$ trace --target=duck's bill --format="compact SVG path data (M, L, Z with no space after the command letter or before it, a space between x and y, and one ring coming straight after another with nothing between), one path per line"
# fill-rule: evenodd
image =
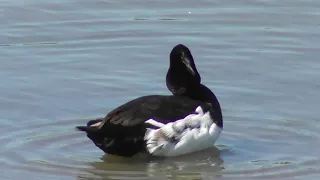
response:
M193 75L195 75L195 73L194 69L191 65L190 63L191 61L187 58L185 57L182 62L183 62L186 67L188 71L189 72Z

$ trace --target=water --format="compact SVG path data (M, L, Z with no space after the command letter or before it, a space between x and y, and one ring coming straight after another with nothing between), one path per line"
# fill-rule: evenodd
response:
M1 63L0 70L0 159L1 179L11 179L16 180L27 177L35 179L217 179L320 179L320 132L319 109L320 67L319 59L320 35L320 2L303 0L271 1L236 0L226 1L86 1L82 0L56 1L51 2L38 0L22 1L3 1L0 5L0 59ZM171 48L178 43L183 43L191 49L204 84L211 88L216 94L222 106L225 127L215 148L190 155L166 159L139 157L128 159L106 155L95 147L83 134L74 130L74 126L85 123L89 119L103 116L109 111L121 104L135 97L151 94L168 94L165 84L165 76L168 66L168 58Z

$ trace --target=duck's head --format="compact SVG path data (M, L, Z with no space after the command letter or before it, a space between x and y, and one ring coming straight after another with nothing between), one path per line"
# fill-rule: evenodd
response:
M170 66L167 75L166 80L168 89L175 95L182 95L191 87L200 85L201 79L201 78L197 70L191 53L189 49L185 46L181 44L175 46L172 50L170 54Z

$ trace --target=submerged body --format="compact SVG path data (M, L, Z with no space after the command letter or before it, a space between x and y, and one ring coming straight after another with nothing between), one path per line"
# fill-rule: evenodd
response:
M200 83L201 79L197 71L190 52L184 45L177 45L172 51L170 55L170 67L167 74L167 86L173 95L167 96L154 95L141 97L128 102L120 106L109 113L102 119L93 120L88 122L86 126L77 126L78 129L86 132L88 137L102 150L107 153L123 156L131 156L144 151L156 156L175 156L193 152L208 148L213 146L223 127L223 123L221 109L217 99L210 89Z

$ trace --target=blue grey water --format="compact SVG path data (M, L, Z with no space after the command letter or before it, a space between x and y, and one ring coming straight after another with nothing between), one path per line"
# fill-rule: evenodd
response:
M43 1L45 0L15 1L3 0L0 4L0 142L0 179L132 179L295 179L310 179L315 180L320 178L320 92L320 1L302 0L243 0L218 1L208 0L161 1L69 0ZM89 119L103 116L117 106L139 96L153 94L169 94L165 84L165 76L169 61L169 54L173 46L182 42L191 49L204 84L215 92L222 106L225 128L218 141L216 148L181 157L160 159L137 157L130 159L106 155L95 147L83 133L74 131L74 126L85 123Z

